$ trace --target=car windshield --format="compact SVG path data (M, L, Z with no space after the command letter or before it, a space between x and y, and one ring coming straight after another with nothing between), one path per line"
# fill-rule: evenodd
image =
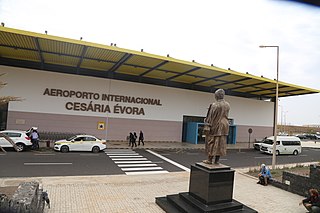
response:
M73 136L69 138L68 137L67 141L70 141L77 137L78 136Z
M268 139L264 139L266 140L263 140L263 143L272 145L273 144L273 140Z

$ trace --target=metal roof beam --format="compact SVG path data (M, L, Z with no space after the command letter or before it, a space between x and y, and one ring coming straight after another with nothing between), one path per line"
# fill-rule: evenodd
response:
M271 96L271 94L275 94L276 91L275 91L275 87L271 87L273 88L264 88L257 90L251 91L247 91L251 93L252 93L264 91L268 90L273 91L274 91L273 93L269 93ZM289 87L287 86L279 86L279 89L282 88ZM269 95L267 94L262 94L265 95ZM280 90L279 91L280 94Z
M184 75L197 70L202 69L200 67L196 67L194 68L179 74L175 76L172 76L166 79L168 81L169 81L180 76Z
M164 61L154 67L150 69L139 75L141 77L150 72L160 67L169 62L170 61Z
M126 61L134 55L126 53L125 54L115 65L114 63L114 66L109 70L108 71L108 72L113 73Z
M295 89L295 90L281 91L279 91L279 93L283 93L295 95L291 92L304 91L301 89ZM266 95L272 95L276 93L269 93L267 94L263 94Z
M214 85L212 86L215 87L223 86L223 85L235 83L243 81L250 79L252 79L250 77L247 77L245 78L240 79L232 81L227 82L229 81L220 84Z
M43 51L43 50L40 52L45 53L51 54L55 55L71 57L75 57L76 58L80 56L76 55L73 55L64 53L60 53L48 51ZM0 47L3 46L1 47L6 47L16 49L18 49L32 51L36 52L39 50L35 49L28 48L22 47L17 47L9 45L1 45L0 43ZM115 64L117 62L101 59L91 58L87 57L83 57L83 59L87 59L91 60L100 61L104 62L111 63ZM84 46L87 47L88 49L88 46Z
M229 89L235 90L244 88L249 87L259 88L260 89L259 87L255 87L257 86L265 84L268 84L270 82L260 82L260 83L245 85L240 86L232 88Z
M226 73L216 76L208 78L206 78L202 80L195 82L191 83L193 84L196 84L211 80L215 80L215 79L229 75L231 75L229 73ZM225 80L224 82L226 82Z
M40 58L41 64L41 66L43 69L44 61L43 57L40 46L38 39L39 38L34 38L35 43L37 47L38 53Z

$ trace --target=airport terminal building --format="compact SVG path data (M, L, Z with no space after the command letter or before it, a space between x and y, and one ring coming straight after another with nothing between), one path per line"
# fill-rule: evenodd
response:
M248 129L252 129L251 139L273 135L274 107L276 81L213 66L179 60L168 56L159 56L143 52L124 49L119 47L99 44L13 29L5 27L0 27L0 69L1 81L8 84L0 90L2 96L13 96L22 98L22 101L15 101L1 107L0 116L0 128L25 130L36 125L40 131L51 132L86 133L110 140L125 140L129 132L143 130L146 141L177 141L195 143L201 143L203 139L201 135L202 123L210 103L214 101L213 92L220 87L226 91L226 99L230 104L231 108L229 116L230 124L230 132L228 143L248 142ZM279 81L279 97L317 93L320 91Z

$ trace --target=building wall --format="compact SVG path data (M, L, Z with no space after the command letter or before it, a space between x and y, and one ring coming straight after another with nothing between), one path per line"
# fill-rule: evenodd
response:
M1 78L9 84L1 90L2 94L21 97L24 101L18 102L10 102L9 107L8 122L7 129L26 129L33 125L44 131L59 131L86 132L113 140L122 140L131 131L143 130L150 140L181 141L183 115L205 117L208 105L214 101L213 94L209 93L159 86L122 81L42 71L4 66L0 66L0 73L7 73ZM229 117L233 119L238 128L239 141L243 139L248 126L258 128L257 134L273 127L273 103L266 101L261 101L230 96L226 96L226 100L230 103L231 109ZM126 103L121 100L121 96L127 96L139 100L144 98L153 99L156 103L143 104L139 103ZM58 94L59 89L67 95L73 93L80 94L77 98L75 94L68 97ZM97 130L99 122L105 122L105 129ZM106 100L102 98L106 95L114 95L114 99Z

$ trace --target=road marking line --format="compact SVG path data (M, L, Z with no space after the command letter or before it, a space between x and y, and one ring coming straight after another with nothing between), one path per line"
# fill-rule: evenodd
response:
M190 172L190 169L186 167L171 160L165 157L150 150L145 150L148 152L168 162L188 172Z
M34 155L44 156L48 156L57 155L55 154L35 154Z
M148 160L146 161L114 161L116 164L121 163L125 164L126 163L130 164L133 163L152 163L152 162Z
M118 167L133 167L138 166L142 167L153 166L157 166L157 164L151 164L153 163L149 164L119 164Z
M25 166L34 165L72 165L72 163L24 163Z
M142 158L116 158L111 160L121 160L119 161L126 160L138 160L136 161L145 160L149 160L146 158L140 157Z
M134 156L108 156L111 158L141 158L144 156L138 155Z
M145 167L147 168L143 167L145 168L123 168L120 170L125 171L139 171L154 170L161 170L164 168L160 167Z
M157 174L170 173L167 171L146 171L144 172L125 172L127 176L128 175L142 175L146 174L144 175L151 174Z

